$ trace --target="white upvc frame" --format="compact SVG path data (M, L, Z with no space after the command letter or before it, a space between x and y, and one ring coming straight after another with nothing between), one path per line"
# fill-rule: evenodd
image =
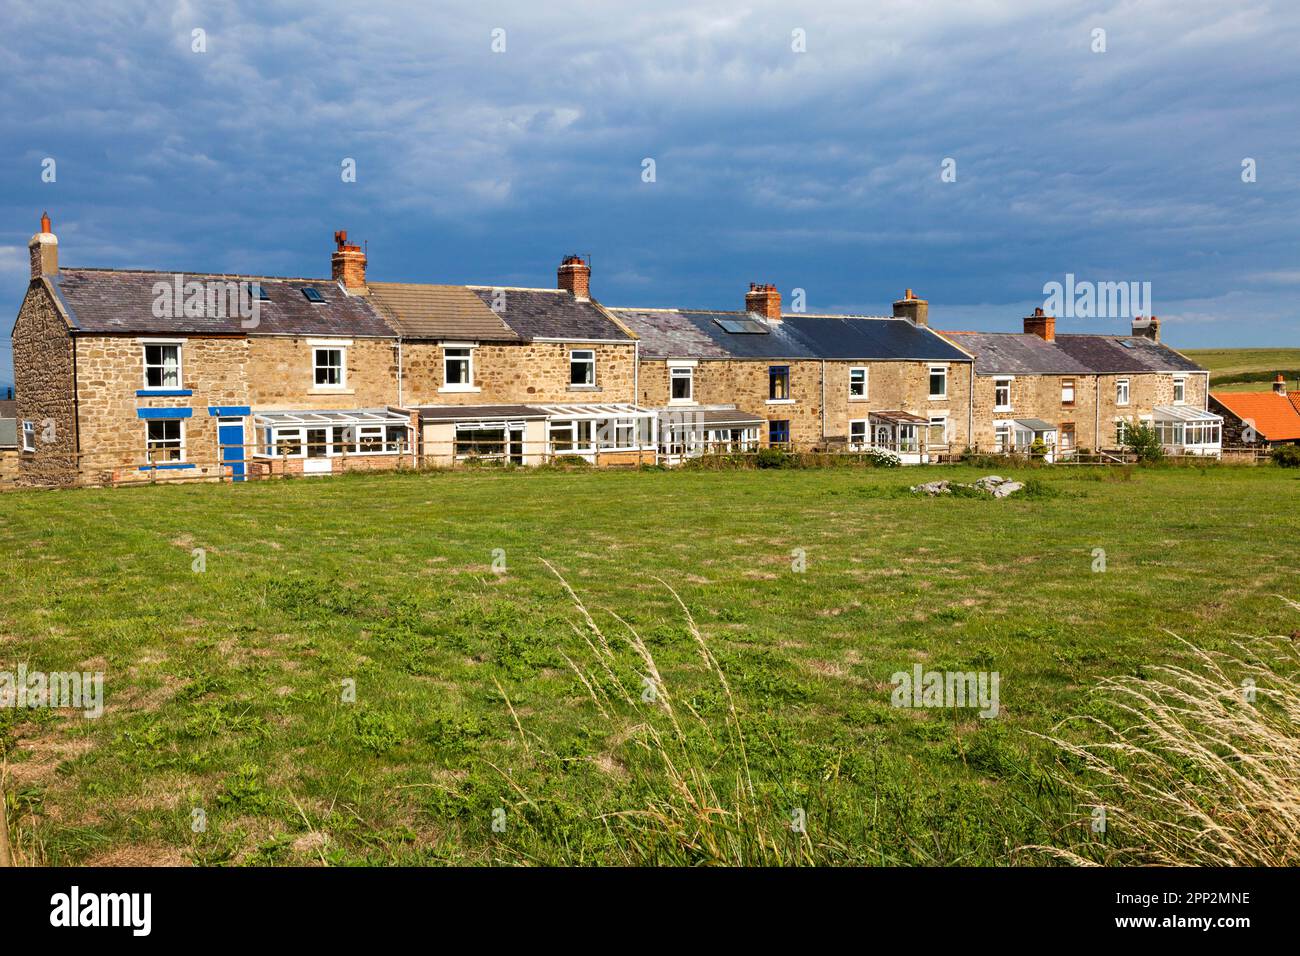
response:
M1184 375L1178 375L1173 377L1173 405L1181 405L1186 403L1186 389L1187 377Z
M478 343L468 342L442 342L443 385L437 390L441 393L476 393L482 390L475 385L475 353ZM466 378L464 382L453 383L448 380L448 368L452 361L465 363ZM454 351L459 354L453 356L448 353Z
M320 341L310 341L312 352L312 392L340 392L347 389L348 346L339 343ZM321 362L321 353L338 353L338 382L318 382L318 374L321 369L331 369L335 367L331 364Z
M568 352L569 358L569 389L588 390L597 388L597 373L596 352L595 348L570 348ZM585 366L589 369L590 381L577 382L573 381L576 366Z
M1131 402L1130 378L1117 378L1115 383L1116 391L1116 405L1119 407L1127 407Z
M848 401L867 401L869 397L869 366L851 366L848 371ZM855 377L860 372L860 383L861 389L860 394L855 394Z
M185 339L165 338L138 338L136 342L142 346L141 355L143 371L142 376L142 390L149 391L184 390L184 351ZM148 361L148 351L149 347L174 348L176 353L176 384L165 384L166 366L165 358L161 364L153 365ZM149 381L149 371L152 366L161 369L160 380L164 383L152 386Z
M21 423L21 447L23 452L32 453L36 452L36 423L32 420L23 420Z
M930 413L928 419L926 438L927 447L930 443L931 436L930 431L937 425L942 426L942 432L939 443L945 445L949 444L950 440L949 423L950 417L948 412Z
M696 404L694 397L694 372L697 364L695 360L672 360L667 363L669 376L669 405L691 405ZM674 395L674 383L684 380L686 384L686 396L680 399Z
M928 396L930 400L947 400L948 396L948 390L949 368L947 364L942 365L930 364L928 370ZM942 377L942 392L935 392L932 387L934 376L939 375Z
M871 446L871 429L869 419L849 419L848 445L849 451L860 451ZM856 426L861 426L861 435L855 439L854 432Z
M182 464L187 461L186 452L186 420L182 418L172 418L162 419L144 419L145 435L145 452L146 462L153 465L172 464ZM155 440L150 438L150 429L155 425L164 425L174 422L178 427L178 439L159 439ZM157 445L161 448L175 448L177 452L177 457L155 460L152 455L155 441L168 443ZM174 441L175 445L169 444Z
M344 456L339 447L353 445L356 450L346 452L347 457L402 454L403 440L409 436L409 428L398 422L359 424L334 422L330 423L281 426L261 424L255 426L257 445L256 457L278 459L303 459L307 457L307 431L323 430L328 433L325 445L325 454L313 457L335 458ZM279 451L280 442L287 438L296 442L299 451L282 456ZM381 441L379 450L361 451L361 441L377 438ZM404 434L395 441L390 442L387 430L391 429L403 429ZM348 433L348 429L352 430L351 442Z
M1061 378L1061 404L1064 405L1074 406L1076 403L1078 387L1078 378L1071 376ZM1068 389L1068 399L1067 396L1067 387Z
M1008 412L1012 411L1012 384L1014 381L1014 376L998 376L993 379L994 387L994 412ZM1007 400L1005 404L998 401L998 391L1005 386Z

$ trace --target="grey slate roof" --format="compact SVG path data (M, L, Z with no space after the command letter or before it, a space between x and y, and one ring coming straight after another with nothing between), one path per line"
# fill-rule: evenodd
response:
M1205 371L1197 365L1167 346L1143 337L1088 334L1060 334L1050 343L1031 333L945 331L941 333L976 356L976 372L981 375L1004 374L1102 374L1132 372Z
M327 280L184 273L184 281L253 282L266 289L271 301L260 302L257 328L243 328L240 316L156 317L153 313L155 283L174 284L175 272L62 268L49 279L76 330L93 333L205 334L310 334L392 338L394 334L377 309L363 297L346 295L336 283ZM320 305L308 301L300 290L305 286L315 287L325 301Z
M521 337L472 291L465 286L369 282L368 287L371 299L385 314L391 324L406 338L500 342L519 342Z
M651 310L620 308L609 310L641 338L642 355L653 358L826 359L969 361L969 357L939 336L902 318L854 316L785 315L780 323L761 322L768 329L766 333L727 332L718 322L756 317L744 312L677 310Z
M504 298L504 311L498 313L508 326L524 339L551 338L578 341L586 340L633 341L594 301L577 299L566 290L504 288L500 290ZM497 291L493 287L471 286L471 290L491 309Z
M12 448L17 447L17 420L11 417L0 417L0 448Z

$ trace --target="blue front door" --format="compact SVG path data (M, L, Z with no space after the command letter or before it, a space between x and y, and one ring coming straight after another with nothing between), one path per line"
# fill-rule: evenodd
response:
M245 441L244 422L242 418L220 418L218 422L218 439L223 465L229 465L233 481L245 481Z

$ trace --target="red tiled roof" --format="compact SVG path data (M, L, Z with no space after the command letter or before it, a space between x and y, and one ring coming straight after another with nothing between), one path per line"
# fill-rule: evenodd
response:
M1284 441L1300 439L1300 407L1296 403L1298 395L1286 396L1270 392L1211 392L1211 397L1240 419L1252 421L1254 429L1267 441Z

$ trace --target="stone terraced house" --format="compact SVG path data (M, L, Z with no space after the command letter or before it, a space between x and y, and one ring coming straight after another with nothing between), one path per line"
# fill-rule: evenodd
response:
M972 447L983 452L1027 452L1039 441L1049 460L1082 452L1114 452L1123 448L1125 429L1139 424L1156 428L1168 453L1219 457L1222 441L1222 416L1208 409L1208 372L1159 340L1159 319L1135 320L1131 335L1055 334L1055 319L1039 309L1024 319L1022 332L941 332L949 340L975 356Z
M125 483L173 478L244 480L270 474L318 474L493 460L531 466L566 456L606 465L680 461L691 456L776 445L805 449L896 452L907 464L938 460L966 449L1021 451L1041 439L1052 456L1118 446L1127 423L1151 422L1178 450L1217 455L1222 419L1206 411L1208 373L1158 341L1157 321L1129 336L1055 335L1053 318L1027 317L1023 333L937 333L928 325L928 304L908 290L889 316L783 314L775 286L752 284L739 311L607 308L590 295L591 266L576 255L562 259L555 288L370 282L366 253L336 232L329 279L59 267L57 241L45 216L29 244L32 278L13 329L19 484Z
M972 357L928 328L928 304L908 291L889 317L782 313L780 294L772 284L753 284L745 297L745 311L613 308L609 310L640 338L639 401L660 414L661 452L669 459L759 445L791 446L798 449L889 450L908 463L927 462L960 450L968 443Z

